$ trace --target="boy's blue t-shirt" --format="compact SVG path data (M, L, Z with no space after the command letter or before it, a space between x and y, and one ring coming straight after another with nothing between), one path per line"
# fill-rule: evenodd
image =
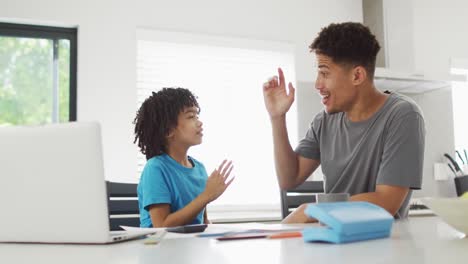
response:
M140 227L153 227L149 213L149 206L155 204L170 204L170 209L171 213L178 211L188 204L204 191L207 179L207 174L204 165L191 157L188 158L193 163L193 168L188 168L183 166L177 162L167 154L164 154L154 157L148 160L141 175L139 184L137 189L140 215ZM203 223L204 210L202 210L193 221L191 224L199 224Z

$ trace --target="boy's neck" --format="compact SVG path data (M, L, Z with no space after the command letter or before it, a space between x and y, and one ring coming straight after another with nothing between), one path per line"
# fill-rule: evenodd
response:
M193 166L191 162L189 160L187 155L188 149L186 148L178 147L174 146L170 146L168 149L167 154L173 159L180 164L185 167L192 168Z

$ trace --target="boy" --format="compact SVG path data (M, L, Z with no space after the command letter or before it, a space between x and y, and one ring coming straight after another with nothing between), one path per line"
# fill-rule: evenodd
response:
M143 171L137 188L140 214L140 227L166 227L193 224L209 223L206 211L206 205L220 196L232 182L234 178L227 180L233 168L232 163L225 160L208 177L204 165L187 154L189 147L202 143L202 122L198 119L199 106L195 96L189 90L182 88L164 88L157 93L153 92L151 96L145 100L138 111L134 121L135 127L135 139L142 153L146 156L147 162Z

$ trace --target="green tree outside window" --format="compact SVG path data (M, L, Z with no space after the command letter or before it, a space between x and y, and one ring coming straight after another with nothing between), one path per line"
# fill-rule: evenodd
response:
M70 121L70 89L71 79L70 72L71 44L69 39L54 39L48 38L5 36L0 35L0 125L31 125L58 122L65 122ZM57 46L54 59L54 44Z

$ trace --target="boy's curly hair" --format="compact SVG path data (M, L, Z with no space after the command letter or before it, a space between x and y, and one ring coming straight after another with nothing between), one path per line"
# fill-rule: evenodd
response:
M363 66L366 70L370 79L374 77L376 57L380 47L380 46L374 35L370 32L369 28L360 23L350 22L345 23L333 23L322 29L320 33L309 47L311 52L315 51L318 54L322 54L331 58L335 63L354 66Z
M188 89L182 88L164 88L157 92L152 92L152 95L145 100L138 111L134 120L135 127L134 131L135 135L134 143L138 142L141 153L145 155L147 160L153 157L167 152L167 136L171 130L177 127L178 115L188 107L196 107L200 110L196 97Z

